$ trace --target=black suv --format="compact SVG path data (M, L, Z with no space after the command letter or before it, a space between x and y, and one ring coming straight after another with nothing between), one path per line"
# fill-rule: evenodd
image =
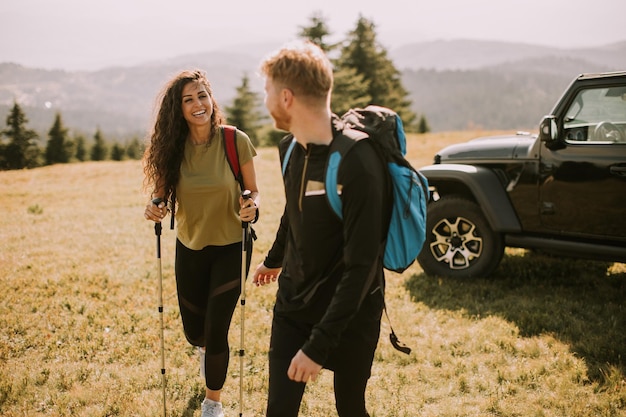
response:
M480 138L446 147L435 156L434 164L419 169L429 180L433 197L428 206L427 240L417 260L427 275L467 278L486 276L498 266L506 247L528 248L561 255L626 263L626 72L582 74L575 78L549 114L540 123L538 136L522 132L515 135Z

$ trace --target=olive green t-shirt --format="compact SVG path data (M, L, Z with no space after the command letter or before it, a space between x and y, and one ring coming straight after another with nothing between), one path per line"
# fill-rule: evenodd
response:
M176 213L177 237L183 245L196 251L210 245L222 246L242 241L242 230L239 215L239 185L235 179L227 160L223 142L222 131L220 128L209 144L194 145L189 139L185 146L184 155L181 165L180 179L176 189L176 197L178 204ZM256 156L256 152L248 136L243 131L237 130L236 137L240 166L244 165Z

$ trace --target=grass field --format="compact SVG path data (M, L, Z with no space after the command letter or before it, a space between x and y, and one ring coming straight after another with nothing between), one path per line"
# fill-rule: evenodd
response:
M0 414L5 417L40 416L162 416L155 237L152 225L141 217L147 197L141 191L142 171L138 161L56 165L29 170L0 172L1 217L0 224ZM403 274L389 274L388 307L393 326L400 339L414 350L409 356L394 351L388 340L389 327L385 320L367 394L371 417L531 416L535 417L626 416L626 265L552 259L509 248L494 278L469 281L429 279L416 264ZM168 416L197 417L203 394L196 353L184 340L178 311L173 273L174 231L163 228L163 262ZM244 416L262 416L266 400L268 339L275 285L258 288L247 285L244 373ZM276 149L259 149L256 165L262 197L262 209L252 265L256 265L272 243L284 202ZM335 416L331 372L325 371L317 382L309 385L301 409L301 416ZM439 147L475 136L477 131L412 137L409 142L409 158L418 166L429 163ZM231 332L231 363L223 397L227 417L239 414L239 312L237 308Z

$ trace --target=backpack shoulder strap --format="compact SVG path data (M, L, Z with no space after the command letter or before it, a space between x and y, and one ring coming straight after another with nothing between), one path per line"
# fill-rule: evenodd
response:
M325 189L328 202L335 214L341 219L343 219L342 212L342 205L340 197L341 191L338 182L338 173L341 161L347 153L359 139L354 139L344 134L340 134L335 136L330 145L329 154L325 172Z
M296 144L296 140L294 136L291 141L287 149L284 157L282 163L282 173L284 177L286 170L286 169L291 155Z
M222 125L222 134L224 142L224 147L226 155L227 160L235 178L239 184L242 191L244 188L243 183L243 179L240 168L238 152L236 144L236 127L228 125Z

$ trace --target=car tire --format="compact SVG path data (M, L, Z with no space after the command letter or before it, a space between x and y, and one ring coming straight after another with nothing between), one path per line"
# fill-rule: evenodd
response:
M433 202L429 203L427 213L427 237L421 252L418 257L418 262L427 275L457 278L465 278L484 277L493 272L499 263L504 253L504 245L502 235L493 231L479 207L476 203L461 197L447 196Z

